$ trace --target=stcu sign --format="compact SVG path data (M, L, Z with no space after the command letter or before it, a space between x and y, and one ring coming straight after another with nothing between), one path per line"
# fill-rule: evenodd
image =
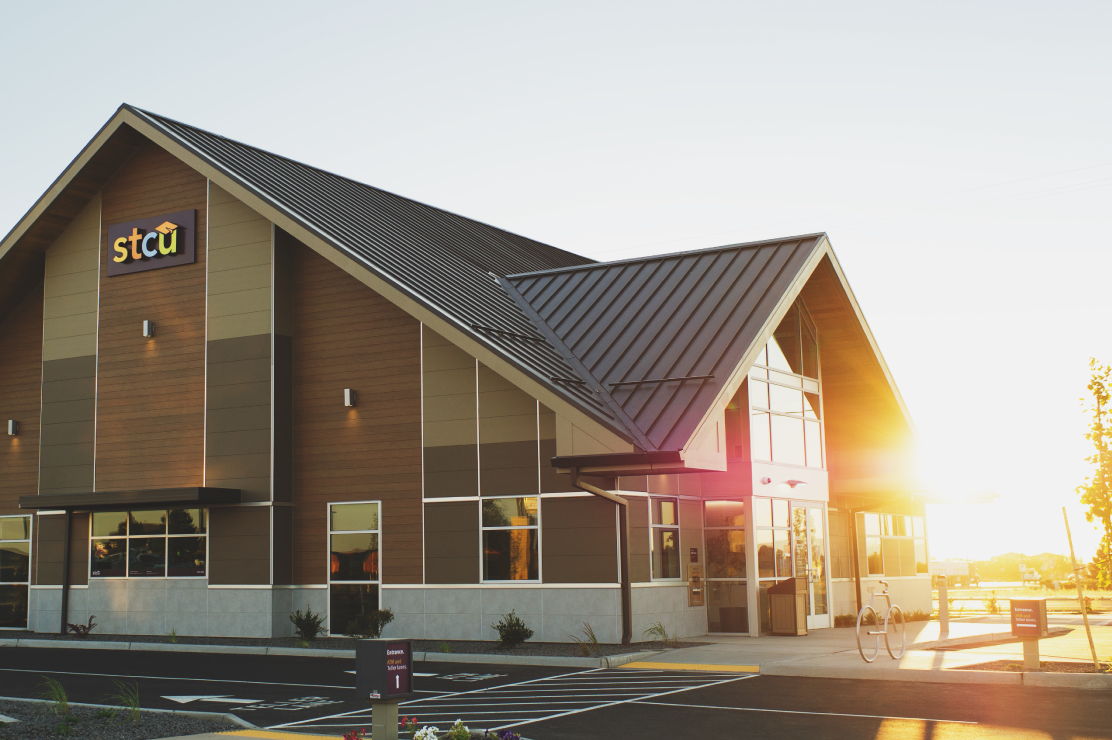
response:
M196 262L195 239L196 209L172 213L108 226L108 246L107 275L114 276Z

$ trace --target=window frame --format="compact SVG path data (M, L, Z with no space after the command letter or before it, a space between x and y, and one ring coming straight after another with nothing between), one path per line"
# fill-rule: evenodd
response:
M748 583L748 559L749 540L752 535L751 505L747 505L744 498L740 497L734 499L704 499L700 501L703 527L703 548L705 564L703 578L706 581L741 582ZM743 575L734 577L728 576L711 577L710 572L710 561L709 538L710 533L720 531L742 531L744 544L743 551L746 564ZM742 508L744 522L742 526L707 525L707 504L722 501L740 504Z
M28 542L28 574L26 582L4 581L2 585L25 585L27 590L27 613L25 619L25 625L21 627L4 627L0 626L0 630L17 630L26 631L30 625L30 593L34 571L34 531L36 523L34 514L16 514L12 515L0 515L0 519L17 518L28 518L28 538L24 540L0 540L4 542Z
M381 500L361 500L359 501L343 501L326 503L326 572L327 576L326 583L330 590L333 583L348 585L359 585L374 584L378 586L380 608L384 573L383 540L382 532L383 526L383 506ZM331 557L332 550L331 543L331 538L334 533L341 534L376 534L378 539L378 580L362 581L332 580ZM333 506L349 505L372 504L377 505L378 528L361 530L332 530L331 511Z
M541 521L541 494L531 494L515 496L480 496L477 501L478 506L479 524L478 542L479 552L479 584L515 585L522 584L543 584L543 561L542 554L543 550ZM487 579L485 573L484 550L484 533L488 531L512 531L515 530L535 530L537 545L537 579L529 579L506 580L500 579ZM483 519L483 505L485 501L511 499L530 499L536 499L536 525L516 525L493 527L484 526Z
M131 511L155 511L159 509L126 509L121 512L125 514L129 532L125 535L93 536L93 518L96 513L112 513L121 511L117 509L93 512L89 512L89 531L87 551L87 582L110 580L154 580L158 579L169 580L208 580L210 576L210 507L199 506L195 507L180 507L163 509L166 513L166 532L161 535L134 535L135 539L153 538L160 537L166 540L167 554L166 561L163 568L164 572L161 576L132 576L128 573L129 565L125 566L125 574L121 576L101 576L92 574L93 567L92 548L94 540L114 539L125 541L125 554L130 557L127 542L134 536L130 533ZM168 548L169 544L168 539L174 538L195 537L203 537L205 541L205 574L197 576L168 576L169 565ZM205 523L205 532L201 534L169 534L169 511L196 509L202 510Z
M868 578L915 578L925 576L930 577L929 569L930 565L928 536L926 530L926 515L902 514L877 511L856 512L862 516L860 538L864 543L864 551L857 554L865 560L865 571L862 575ZM898 554L900 542L905 540L912 542L912 568L916 571L909 575L902 575L902 563L903 557ZM897 550L896 560L900 563L901 574L887 574L884 555L886 543ZM868 556L870 539L879 542L880 564L880 573L869 572ZM927 570L923 572L917 571L915 557L915 543L922 541L924 556ZM897 529L895 523L896 517L906 517L910 530L904 534L893 534ZM870 516L877 517L877 533L869 534L867 523ZM918 518L922 523L922 536L915 536L915 522Z
M683 570L681 522L679 496L655 495L650 493L646 498L648 505L648 521L650 572L650 582L680 583L685 581ZM654 571L655 533L657 529L667 531L675 531L678 575L674 577L657 577ZM653 524L653 503L658 500L663 501L672 501L675 506L675 524Z

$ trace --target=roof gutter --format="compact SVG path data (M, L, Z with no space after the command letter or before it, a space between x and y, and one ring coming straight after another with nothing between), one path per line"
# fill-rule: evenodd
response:
M618 509L619 552L621 593L622 645L630 645L632 636L632 596L629 563L629 541L628 500L622 497L580 480L577 468L571 468L571 479L574 487L616 504Z

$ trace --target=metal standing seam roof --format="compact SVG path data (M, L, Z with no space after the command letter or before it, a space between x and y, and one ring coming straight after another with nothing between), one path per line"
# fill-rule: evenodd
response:
M740 363L778 303L825 235L815 234L800 237L509 276L507 280L523 310L548 329L550 340L596 389L618 417L629 426L645 450L678 450L685 446L724 383Z
M498 282L498 277L511 273L552 269L593 263L590 259L406 198L131 106L125 107L312 230L382 278L526 370L540 382L616 431L629 431L524 314Z

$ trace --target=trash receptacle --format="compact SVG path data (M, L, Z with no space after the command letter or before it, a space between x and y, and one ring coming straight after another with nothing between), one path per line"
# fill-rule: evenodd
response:
M807 579L799 576L786 579L767 589L769 600L771 631L773 635L802 636L807 635L806 616Z

